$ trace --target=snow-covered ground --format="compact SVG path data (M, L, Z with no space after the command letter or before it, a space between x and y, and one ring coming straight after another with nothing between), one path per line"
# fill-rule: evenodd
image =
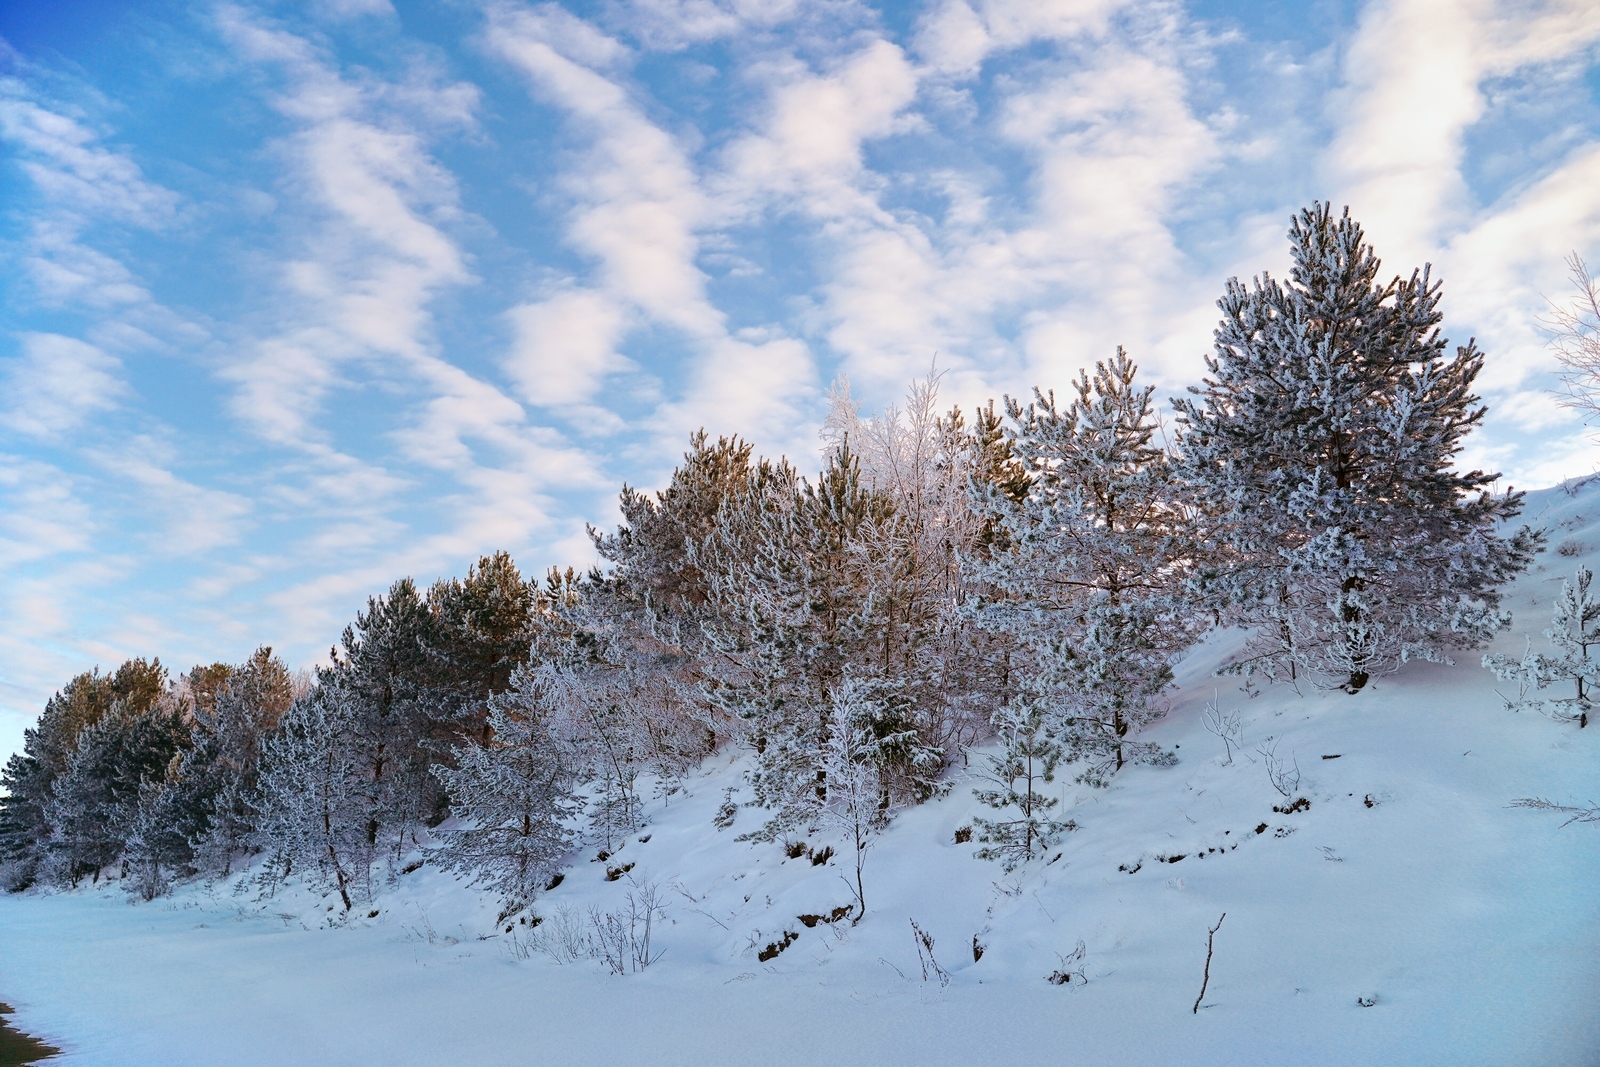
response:
M0 998L16 1006L15 1024L64 1047L72 1064L989 1064L1592 1064L1600 1060L1600 829L1508 804L1532 795L1572 804L1600 800L1599 731L1505 710L1475 652L1453 666L1413 664L1355 696L1274 686L1251 698L1213 671L1232 648L1226 636L1194 650L1181 665L1171 713L1150 734L1178 751L1177 767L1127 769L1104 791L1059 782L1064 814L1080 823L1053 859L1008 876L953 839L978 809L959 778L948 796L902 814L868 853L866 920L808 927L797 920L851 902L841 855L822 866L734 838L759 824L760 811L742 808L730 830L712 825L727 788L740 785L740 762L720 757L650 810L649 824L604 864L583 853L535 908L550 923L566 909L616 911L638 886L659 885L668 910L653 943L663 954L646 972L614 978L590 959L563 965L522 951L525 927L496 923L497 902L427 867L399 876L347 922L330 898L293 885L269 900L237 884L186 887L153 904L129 904L119 888L0 898ZM1526 518L1550 528L1551 548L1511 591L1516 623L1496 649L1521 655L1525 633L1541 648L1552 596L1577 562L1600 563L1600 483L1530 495ZM1309 809L1285 814L1256 748L1270 739L1298 766ZM1229 762L1200 717L1214 693L1222 711L1240 711L1246 747ZM930 934L948 985L921 966L911 921ZM1046 982L1081 939L1083 982ZM1204 1006L1195 1014L1209 929L1222 913ZM765 963L756 953L790 933L799 937ZM629 863L627 875L607 882L606 868Z

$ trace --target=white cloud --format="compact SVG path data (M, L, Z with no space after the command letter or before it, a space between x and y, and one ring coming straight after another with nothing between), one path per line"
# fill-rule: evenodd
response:
M975 6L967 0L944 0L920 19L915 42L916 52L936 74L966 78L977 74L983 62L994 52L1010 50L1037 40L1062 40L1106 34L1112 17L1130 5L1128 0L982 0Z
M654 48L671 49L776 27L796 17L808 8L838 11L850 7L848 0L833 3L799 0L633 0L627 5L625 24L630 33L636 34Z
M317 5L325 14L334 19L347 19L371 15L384 15L393 16L395 11L390 0L317 0Z
M1486 78L1562 58L1600 38L1600 7L1582 0L1552 0L1534 5L1480 0L1376 0L1365 8L1344 60L1344 86L1329 102L1338 129L1326 162L1340 197L1381 245L1406 263L1427 260L1452 231L1469 223L1476 209L1462 171L1465 132L1484 115L1487 103L1483 88Z
M655 319L697 336L714 336L722 331L722 316L705 298L705 278L694 262L700 248L695 231L708 220L708 205L693 170L673 138L643 116L622 87L583 62L601 53L591 40L596 31L575 32L566 19L553 26L544 8L534 11L499 6L492 14L487 39L492 49L524 71L538 92L572 116L575 131L590 142L580 169L565 176L563 188L576 203L568 228L568 241L600 262L604 286Z
M917 75L900 48L880 38L841 61L835 69L817 76L796 61L771 65L765 72L772 85L761 133L736 140L727 150L728 195L751 202L771 198L796 201L797 210L822 218L865 210L874 214L872 203L854 184L861 176L863 143L894 132L917 92Z
M21 259L31 284L30 300L50 308L84 307L131 325L132 320L169 335L192 332L193 328L153 301L149 292L124 263L94 246L93 239L109 226L130 226L145 229L166 228L178 218L179 198L174 192L148 181L130 155L99 145L100 135L56 104L49 108L31 96L29 87L17 79L0 77L0 141L8 144L39 198L28 215L29 233L21 243Z
M612 52L595 44L592 30L579 30L566 20L551 20L548 8L497 7L491 10L485 41L490 49L526 74L536 94L562 109L585 147L576 165L563 176L560 185L572 204L566 235L570 244L595 260L598 274L591 288L618 306L632 307L648 321L680 331L699 353L680 397L662 404L650 422L657 447L678 442L697 426L725 424L735 412L744 431L770 447L793 448L801 439L802 410L816 394L814 371L806 346L788 339L752 344L730 336L724 314L707 298L706 278L697 263L701 248L700 231L715 224L714 208L684 150L670 135L648 119L620 82L585 61L611 62Z
M1555 369L1554 356L1544 344L1538 320L1550 312L1549 300L1567 300L1566 257L1575 250L1593 259L1600 254L1600 146L1585 146L1550 172L1452 237L1445 254L1447 311L1471 323L1491 355L1483 385L1494 390L1515 388L1531 375Z
M29 99L25 85L12 78L0 78L0 137L12 142L21 153L21 166L37 187L58 206L84 215L115 219L145 226L160 225L171 218L178 204L175 194L145 180L139 167L126 155L96 145L98 135L69 116L48 109Z
M1551 393L1555 363L1538 322L1565 287L1563 260L1569 252L1600 250L1600 152L1589 137L1542 174L1531 174L1497 202L1480 205L1468 179L1467 136L1492 110L1485 86L1491 78L1519 77L1523 87L1537 91L1543 82L1562 90L1556 66L1600 41L1600 7L1578 0L1555 0L1531 5L1480 0L1465 4L1440 0L1378 0L1365 9L1344 61L1344 85L1331 102L1339 126L1325 162L1339 202L1347 202L1390 267L1404 273L1428 260L1445 283L1443 308L1451 334L1474 333L1489 356L1479 386L1491 403L1478 448L1520 485L1538 484L1585 472L1594 452Z
M250 500L238 494L199 486L179 476L172 468L178 460L172 449L144 435L119 443L117 450L95 449L88 452L100 468L133 493L142 512L157 524L150 541L154 553L165 556L189 556L239 542L245 519L253 509Z
M0 497L6 504L0 511L0 563L13 573L19 573L20 565L64 553L79 552L90 546L97 520L91 508L75 490L74 478L58 467L17 455L0 453Z
M940 6L921 26L915 49L928 65L915 68L893 44L876 40L816 75L797 63L769 63L770 101L756 130L728 147L728 197L748 207L765 203L816 221L831 256L822 286L827 337L853 379L873 394L892 396L938 352L951 394L972 400L1029 379L1049 384L1127 342L1158 373L1172 371L1171 336L1189 328L1215 294L1190 276L1168 223L1182 208L1181 193L1222 160L1220 137L1190 106L1181 25L1135 10L1128 26L1113 27L1111 19L1123 5L1110 3L986 4L979 9L957 2ZM1020 46L1050 40L1061 53L1058 62L1027 64L994 80L984 131L1028 162L1025 186L1007 188L991 170L898 172L890 155L882 173L864 166L866 144L890 135L932 132L936 136L971 138L974 114L917 112L918 93L936 81L946 93ZM939 216L891 206L909 182L940 194L946 206ZM1012 315L1022 316L1015 335L1001 326ZM990 190L1006 199L1004 210L995 212Z
M346 80L304 39L256 20L238 8L227 7L218 16L223 33L246 59L283 67L289 86L274 102L299 127L279 147L290 168L290 188L318 219L305 228L299 253L282 264L282 282L294 299L284 314L284 328L260 339L224 372L238 387L232 410L269 440L319 453L328 451L328 435L315 424L328 391L345 382L350 365L390 357L415 365L432 365L430 302L442 288L471 281L463 252L436 224L459 215L454 178L430 157L422 134L404 125L404 116L386 115L382 105L396 96ZM444 114L455 113L474 94L448 84L438 88ZM421 87L412 84L398 99L433 118L435 109Z
M607 295L588 289L568 289L535 303L521 305L507 312L515 330L515 341L505 363L525 402L540 407L588 406L595 397L607 376L628 371L634 364L618 353L618 346L630 325L628 311Z
M79 340L57 334L27 333L20 336L23 352L21 358L5 361L8 399L4 423L12 431L39 438L55 439L77 428L96 413L113 409L130 392L122 379L120 362L100 349Z

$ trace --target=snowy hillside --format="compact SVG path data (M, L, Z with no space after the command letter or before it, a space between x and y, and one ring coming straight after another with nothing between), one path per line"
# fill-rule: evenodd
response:
M713 823L727 796L743 801L740 759L720 755L649 809L648 824L603 862L586 850L533 906L542 924L497 920L497 900L406 856L371 906L345 921L335 900L296 885L265 898L244 877L133 906L119 887L0 898L0 998L17 1007L16 1024L64 1047L71 1064L744 1064L748 1063L1577 1064L1600 1062L1600 831L1510 803L1527 796L1580 805L1600 800L1595 730L1506 709L1474 652L1451 666L1414 663L1352 695L1275 685L1251 697L1215 672L1237 640L1227 634L1193 650L1180 665L1170 713L1147 733L1179 754L1176 767L1129 766L1101 791L1057 780L1062 816L1079 824L1050 858L1007 875L956 838L978 810L959 772L946 796L903 812L870 848L865 869L867 915L859 925L827 919L852 900L841 841L819 832L791 847L737 841L761 816L743 807L725 829ZM1506 599L1517 619L1495 650L1540 649L1553 595L1579 562L1600 565L1600 482L1530 494L1524 517L1550 530L1550 547ZM660 900L648 969L615 977L594 958L557 963L562 923L639 904L651 886ZM1243 743L1231 751L1202 722L1211 701L1225 716L1237 712ZM1270 781L1265 746L1300 778L1283 796ZM1223 915L1199 1012L1208 932ZM932 939L931 956L920 950L913 924Z

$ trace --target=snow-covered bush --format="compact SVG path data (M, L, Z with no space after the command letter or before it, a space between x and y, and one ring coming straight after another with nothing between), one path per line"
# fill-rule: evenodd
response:
M1578 722L1584 728L1594 701L1596 684L1600 682L1600 597L1591 592L1593 574L1587 566L1580 565L1571 581L1563 579L1561 591L1555 599L1551 625L1543 634L1556 650L1554 655L1531 652L1531 647L1519 661L1500 654L1483 656L1482 665L1500 678L1518 683L1518 696L1505 698L1509 708L1534 707L1561 720ZM1529 698L1529 691L1537 692L1557 683L1572 683L1573 695L1553 699Z

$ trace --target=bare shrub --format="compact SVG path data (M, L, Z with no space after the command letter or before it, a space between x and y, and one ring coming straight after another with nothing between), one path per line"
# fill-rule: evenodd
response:
M936 961L933 951L934 939L913 920L910 920L924 981L937 980L941 988L947 988L951 980L949 973Z
M1242 733L1243 728L1238 709L1225 713L1220 710L1217 701L1217 696L1215 692L1213 698L1207 702L1205 712L1202 717L1202 722L1205 728L1219 738L1225 745L1225 766L1231 766L1233 761L1232 752L1233 747L1243 748Z
M589 932L590 954L603 960L610 972L618 975L641 972L660 958L661 952L652 948L652 934L655 923L667 915L657 885L652 883L627 892L625 909L615 912L602 912L597 906L589 909Z
M1257 748L1257 752L1262 756L1269 779L1275 790L1286 798L1290 797L1300 784L1301 775L1297 760L1291 755L1292 765L1286 768L1281 758L1276 754L1277 740L1269 738L1267 742Z
M576 907L564 904L557 907L553 915L547 918L526 936L525 941L531 950L541 952L559 964L566 964L593 957L584 919Z
M1600 806L1579 807L1559 805L1541 798L1521 798L1513 801L1510 806L1558 812L1569 816L1563 826L1575 823L1600 823Z
M1081 939L1077 942L1073 952L1065 955L1058 954L1059 967L1045 978L1052 985L1087 985L1087 980L1085 971L1086 945Z

